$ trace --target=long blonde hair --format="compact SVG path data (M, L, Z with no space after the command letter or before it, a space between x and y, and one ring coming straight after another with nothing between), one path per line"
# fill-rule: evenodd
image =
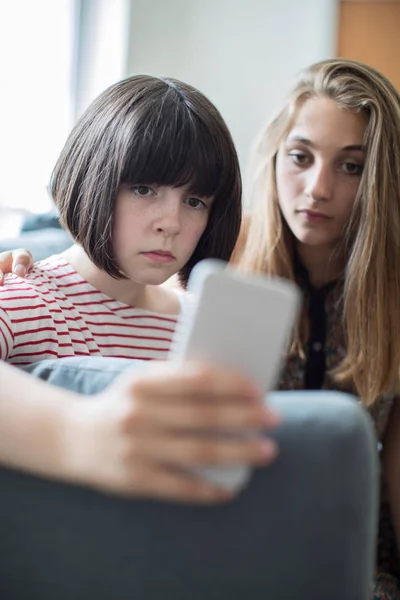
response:
M313 65L303 72L283 108L262 133L256 149L256 167L253 190L254 209L247 227L245 244L237 263L245 271L266 273L294 280L293 250L294 238L281 214L277 195L275 161L279 146L289 132L298 107L310 97L323 96L334 100L339 106L366 114L368 121L365 134L366 161L353 211L343 243L346 254L346 263L343 308L343 319L347 344L347 353L340 365L332 374L337 383L352 384L366 405L371 405L381 394L400 392L400 95L391 83L373 68L357 62L341 59L331 59ZM292 348L301 353L304 342L299 321Z

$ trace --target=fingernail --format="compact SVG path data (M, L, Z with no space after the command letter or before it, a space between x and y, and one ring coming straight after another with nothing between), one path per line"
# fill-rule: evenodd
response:
M222 502L231 500L235 495L235 493L229 490L222 488L212 488L207 487L203 491L204 498L208 499Z
M277 413L268 409L264 411L264 423L270 427L274 427L278 425L282 422L282 417Z
M27 271L25 266L21 264L17 264L14 270L17 275L21 277L25 277Z
M269 459L274 458L278 453L278 447L276 443L274 441L270 440L265 440L259 444L259 452L262 457Z
M220 489L218 491L218 499L223 502L233 500L237 494L234 490Z

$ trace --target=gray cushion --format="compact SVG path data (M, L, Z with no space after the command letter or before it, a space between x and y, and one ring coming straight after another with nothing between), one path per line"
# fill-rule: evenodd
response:
M78 600L95 599L192 600L290 600L294 599L365 600L369 595L373 572L376 530L378 466L375 440L369 417L351 397L331 392L319 393L271 393L269 400L283 415L283 423L276 434L282 452L273 466L256 471L248 488L233 502L213 508L181 506L161 502L124 500L80 488L47 481L0 469L0 588L4 598L12 600ZM99 388L119 370L129 368L125 361L120 364L101 358L111 365L93 378L94 361L88 369L89 386L79 383L78 388ZM63 384L68 370L65 362L54 369ZM75 362L71 361L71 378L76 376ZM45 373L37 366L36 373Z
M91 395L99 392L109 385L117 375L129 370L139 371L148 366L147 361L117 358L91 357L86 358L78 357L50 360L46 360L23 367L24 370L43 380L47 381L57 386L87 395Z

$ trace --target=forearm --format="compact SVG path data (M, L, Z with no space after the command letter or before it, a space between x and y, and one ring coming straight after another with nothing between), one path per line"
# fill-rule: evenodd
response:
M0 361L0 465L18 469L47 477L68 479L68 467L66 442L67 438L66 432L72 405L78 402L79 396L44 383Z

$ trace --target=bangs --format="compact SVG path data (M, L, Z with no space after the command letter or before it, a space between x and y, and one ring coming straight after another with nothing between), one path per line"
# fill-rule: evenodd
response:
M179 281L185 287L193 266L207 257L229 261L239 233L242 213L241 195L242 187L237 153L230 133L217 108L196 88L174 79L165 79L148 75L135 75L110 86L90 105L73 129L52 173L51 192L63 224L97 267L115 279L125 279L117 262L114 244L114 224L115 206L122 185L153 185L184 188L187 193L196 197L213 199L204 230L191 255L178 274Z
M226 155L230 155L230 150L222 140L222 136L212 135L210 126L196 114L190 108L176 90L169 88L164 96L152 102L141 115L141 122L135 121L131 136L126 145L129 149L123 169L121 181L128 184L155 184L176 187L187 186L189 193L201 197L215 197L226 182L232 180L233 174L225 171L232 169L227 166Z

